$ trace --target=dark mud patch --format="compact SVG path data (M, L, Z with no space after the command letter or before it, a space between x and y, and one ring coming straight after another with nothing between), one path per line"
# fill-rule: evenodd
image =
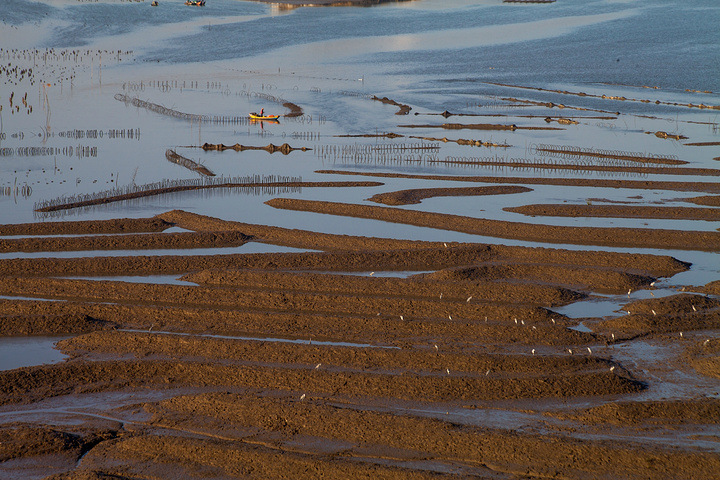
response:
M398 205L419 204L422 200L435 197L452 197L475 196L512 194L529 192L533 190L527 187L513 186L500 186L496 187L477 187L455 188L441 188L413 189L377 194L367 200L388 205Z
M708 208L649 206L634 205L630 206L610 205L579 205L557 204L535 204L516 207L505 207L504 211L518 213L529 216L585 217L596 218L630 218L653 219L673 219L707 221L720 221L720 209Z
M1 312L0 317L0 336L21 336L52 335L78 333L83 333L98 330L117 328L117 323L97 319L85 314L59 313L55 315L51 313L34 313L21 309L16 309L14 313L3 307L11 305L10 301L2 300L0 308Z
M682 201L711 207L720 207L720 196L702 196L696 197L686 199L682 199Z
M305 147L292 147L286 143L278 146L271 143L264 147L254 146L247 146L237 143L233 145L216 144L204 143L200 148L206 151L219 151L232 150L239 152L250 150L256 151L259 150L265 151L272 154L272 153L279 152L286 155L294 151L307 151L312 149Z
M515 124L471 124L449 123L437 125L416 125L412 124L406 125L399 125L400 128L438 128L450 130L460 130L464 129L477 130L502 131L531 130L564 130L563 128L549 127L519 126Z
M19 235L64 235L71 234L75 235L90 234L118 234L152 232L162 232L174 225L157 217L152 218L130 219L118 219L91 221L69 221L21 224L10 224L0 225L0 235L14 236Z
M198 248L218 248L242 245L250 241L251 237L236 231L230 232L183 232L156 234L139 234L38 238L28 238L7 240L0 238L0 252L35 252L117 250L177 249Z
M399 109L396 115L408 115L412 108L408 105L399 103L386 97L380 98L376 96L372 96L372 100L379 101L382 103L392 105L399 107Z

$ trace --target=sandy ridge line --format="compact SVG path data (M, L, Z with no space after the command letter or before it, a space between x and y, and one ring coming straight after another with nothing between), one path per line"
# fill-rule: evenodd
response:
M54 235L71 234L75 235L90 234L116 234L161 232L173 226L173 224L165 221L158 217L134 219L129 218L92 221L66 221L19 224L0 224L0 235Z
M273 289L288 292L343 293L361 296L375 296L438 299L447 301L476 302L488 301L521 304L531 304L547 306L563 305L585 298L584 294L562 287L527 283L523 284L511 281L486 281L482 279L473 281L434 281L430 279L412 277L407 279L403 278L324 274L238 270L207 270L182 276L183 280L210 287L215 286L241 288L258 288L271 285Z
M326 250L364 251L371 250L395 250L392 255L400 255L399 249L429 249L424 254L430 254L432 248L437 248L439 256L449 255L454 259L456 254L452 249L470 249L476 257L464 264L474 263L481 260L534 263L615 268L642 275L659 276L670 276L688 269L690 265L668 256L641 254L611 253L598 251L583 251L538 247L524 247L468 243L411 241L329 234L304 230L290 229L227 221L178 210L174 210L157 216L176 225L195 231L214 230L231 230L238 229L262 241L274 244L304 248L320 248ZM393 265L385 261L391 256L385 254L371 270L378 270ZM430 262L425 258L424 266L418 270L427 270L438 262ZM288 268L278 264L273 269ZM303 258L310 258L310 254L302 254ZM456 266L462 264L457 260L453 260ZM304 269L313 269L305 265Z
M146 330L226 335L246 337L299 339L310 341L352 342L409 347L414 346L431 347L439 342L443 348L466 349L497 342L519 345L584 345L599 341L596 335L565 328L571 324L561 315L554 315L555 324L533 330L530 324L521 328L504 317L500 320L494 315L495 311L487 308L488 322L454 317L402 321L396 316L333 315L325 313L304 313L288 311L264 312L209 307L138 305L103 303L79 303L74 301L54 302L25 300L13 301L0 299L0 311L4 318L24 317L30 320L39 333L60 331L81 333L106 328L134 328ZM88 319L80 324L67 324L66 317L83 316Z
M535 184L544 185L577 186L603 188L622 188L646 190L658 190L700 192L720 194L720 183L704 182L681 182L630 180L588 179L549 178L529 177L511 177L477 176L425 175L389 173L376 173L339 170L319 170L314 173L327 174L364 176L382 178L397 178L485 183Z
M435 374L417 374L410 372L395 374L349 371L331 371L311 368L294 368L240 364L230 365L189 360L175 361L152 360L134 361L121 360L88 362L79 360L53 365L0 372L0 405L24 403L60 395L115 391L131 388L147 389L150 385L158 389L181 386L236 388L256 388L337 396L390 398L414 401L470 401L501 399L546 398L625 394L642 390L643 384L607 370L593 372L576 372L559 376L532 378L521 376L508 378L504 375L468 375L439 372Z
M633 206L613 205L579 205L557 204L534 204L515 207L507 207L502 210L530 216L588 217L632 218L651 219L669 219L715 221L720 221L720 209L716 208L684 207L631 205Z
M720 250L720 232L703 232L660 229L644 229L554 226L481 219L468 217L385 207L277 198L265 203L276 208L369 219L463 232L472 234L537 242L620 247L713 251Z
M388 205L396 205L419 204L424 199L437 197L464 196L501 195L523 193L533 191L530 188L518 186L493 186L491 187L471 187L449 188L431 188L413 189L377 194L372 196L368 200L378 203L382 203Z
M263 397L250 400L240 395L219 393L184 396L148 405L147 410L154 415L150 423L165 423L195 427L204 421L223 432L221 425L230 423L260 430L267 433L280 431L287 436L298 435L326 438L339 438L354 445L354 451L368 444L427 453L433 458L454 462L475 462L487 465L498 471L517 471L517 465L525 465L540 476L552 476L553 467L569 474L575 478L582 478L586 475L613 478L664 477L663 472L676 474L679 466L686 474L711 475L720 462L715 454L699 452L681 452L623 441L575 439L552 434L525 433L521 435L508 431L484 429L420 416L372 411L361 411L324 404L312 399L301 403L292 399Z
M454 474L405 468L402 461L408 458L397 459L375 453L352 458L348 455L323 453L312 455L302 449L296 444L282 445L275 439L263 441L247 436L236 438L232 441L225 441L207 431L176 427L183 434L170 436L150 435L137 436L101 444L84 457L82 465L75 470L72 479L96 478L100 475L121 479L148 478L148 471L153 471L159 458L163 458L162 475L150 478L196 478L187 472L192 470L186 465L202 465L202 475L206 478L211 474L216 478L278 479L283 478L314 478L372 480L427 480L447 478L456 479L461 477ZM472 476L483 475L485 469L471 469ZM157 424L156 429L173 428L166 424ZM47 480L69 480L64 475ZM381 462L362 461L369 457Z
M657 276L670 276L688 269L689 265L668 256L569 250L538 247L520 247L450 242L433 242L340 235L231 221L178 210L173 210L148 219L101 220L96 222L52 222L18 225L20 231L37 230L46 235L71 232L76 228L99 229L106 233L122 233L132 228L136 223L156 225L161 230L174 226L200 232L239 231L251 236L257 241L300 248L329 250L327 254L312 253L292 254L262 254L242 255L243 261L236 267L280 269L332 269L338 261L340 269L358 271L370 266L370 270L393 269L399 262L393 258L398 256L410 258L414 255L421 260L421 270L427 270L430 265L445 266L462 265L487 260L515 263L531 263L582 266L618 269L642 275ZM218 256L210 258L201 256L199 263L206 262L206 267L193 266L185 271L207 268L221 268L228 263ZM158 271L170 271L171 266L163 264ZM266 264L269 257L275 257L279 263ZM15 225L0 225L0 231L6 227L15 231ZM352 268L344 257L355 258ZM87 273L96 273L100 270L88 267ZM98 263L113 261L106 258L99 258ZM417 260L404 261L403 268ZM31 273L36 267L27 270L15 270ZM426 251L412 253L419 248ZM114 271L108 267L100 271ZM373 265L364 265L371 262L378 262ZM353 256L353 251L362 254ZM437 262L436 256L444 259ZM393 249L393 255L386 254ZM357 261L360 257L368 260Z
M225 231L238 230L261 241L277 245L318 250L342 250L351 251L413 249L421 249L444 246L442 242L431 242L412 240L403 240L333 234L304 230L245 223L220 219L178 210L171 210L155 217L164 222L194 231Z
M254 341L142 332L113 331L91 333L59 342L58 346L63 353L84 359L101 358L107 354L125 355L131 354L140 359L147 358L186 359L201 358L207 361L235 360L261 365L285 365L333 372L357 369L379 373L395 374L409 372L446 375L446 368L453 373L471 376L484 376L489 369L497 376L508 378L519 376L526 378L544 378L582 373L604 372L617 363L599 357L584 355L536 355L500 353L494 354L471 351L463 353L430 348L380 348L350 347L304 343L293 343Z
M511 320L517 316L528 321L550 323L551 312L542 307L506 304L455 302L439 302L429 299L378 297L361 297L350 292L346 294L300 293L277 291L270 289L223 289L173 285L137 284L121 282L100 282L80 280L64 280L29 278L5 278L0 285L0 294L22 296L38 296L42 298L79 300L134 304L146 303L162 306L175 306L262 311L292 311L300 313L320 313L338 315L387 316L412 320L453 317L478 320L489 316Z
M646 286L658 276L669 276L688 269L688 265L669 257L598 252L590 252L544 249L528 249L508 247L490 248L483 245L463 244L455 247L422 249L352 252L322 252L255 254L203 255L124 256L68 258L29 258L0 260L0 275L44 276L72 275L76 276L117 275L183 274L205 270L229 269L276 270L305 270L326 272L421 271L444 269L473 265L478 266L476 271L457 272L452 281L482 281L480 271L489 276L486 280L502 280L502 275L524 280L533 279L567 286L569 281L572 288L600 287L609 291L631 287L636 289ZM439 277L431 280L444 280Z
M248 242L251 238L239 232L175 232L171 233L149 234L132 234L77 237L48 238L0 239L0 252L73 251L96 250L143 250L172 248L176 249L193 248L213 248L239 246Z

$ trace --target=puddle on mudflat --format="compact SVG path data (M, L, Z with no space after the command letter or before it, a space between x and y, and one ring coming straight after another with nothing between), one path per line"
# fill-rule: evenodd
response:
M594 294L591 298L560 307L553 308L553 311L571 318L603 318L607 319L622 316L628 313L621 309L622 306L633 301L652 298L661 298L679 294L678 290L674 289L654 289L652 290L641 290L633 291L628 295L604 295ZM577 326L569 328L579 331L589 332L592 330L581 323Z
M0 338L0 371L9 370L24 367L56 363L63 360L68 357L55 348L57 342L70 336L55 336L51 337L41 336L36 337L8 337Z

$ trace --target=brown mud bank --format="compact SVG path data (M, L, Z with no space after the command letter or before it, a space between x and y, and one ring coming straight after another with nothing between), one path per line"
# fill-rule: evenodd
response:
M501 186L497 187L476 187L454 188L411 189L407 190L377 194L368 200L387 205L398 205L419 204L424 199L436 197L463 196L498 195L521 193L532 191L530 188L517 186Z
M703 338L703 332L718 326L719 301L690 294L627 302L632 315L606 319L592 318L593 332L554 310L603 292L623 293L652 287L656 279L686 271L690 265L668 256L449 242L429 242L337 235L230 221L173 210L150 219L47 223L0 227L0 231L26 238L2 240L8 252L125 249L126 257L0 258L0 336L76 333L57 345L70 358L62 363L0 371L0 475L61 479L100 478L471 478L515 479L533 477L594 478L718 478L717 401L698 399L686 404L673 400L637 400L638 395L652 395L658 379L615 353L638 337L662 340L680 328L688 338L678 357L668 357L678 370L691 368L704 378L717 378L720 342ZM141 249L221 248L256 241L308 250L289 253L147 256ZM667 445L658 430L667 427L684 440ZM155 274L179 279L176 283L155 283ZM33 238L62 232L74 234L63 238ZM189 232L163 232L172 226Z
M503 208L503 210L530 216L591 217L633 218L648 219L678 219L685 220L720 221L720 209L714 208L708 208L649 206L591 205L542 204Z
M720 233L713 232L648 229L555 226L493 220L385 207L277 198L266 202L270 206L283 209L379 220L495 237L549 243L645 248L662 248L666 249L720 251Z

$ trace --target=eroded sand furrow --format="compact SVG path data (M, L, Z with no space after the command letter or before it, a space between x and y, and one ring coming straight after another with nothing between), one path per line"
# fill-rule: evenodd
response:
M0 235L55 235L70 234L74 235L105 234L137 233L148 232L161 232L173 226L173 225L157 217L152 218L99 220L95 221L64 221L23 224L12 224L0 225Z
M720 220L720 209L715 208L651 206L633 205L583 205L549 204L539 205L538 204L504 208L504 210L529 216L587 217L633 218L646 219L669 219L715 221Z
M398 348L350 347L304 343L289 343L269 341L256 341L144 332L113 331L109 332L95 332L61 341L58 347L65 353L74 357L102 358L108 354L123 356L131 355L139 359L150 358L197 358L220 361L238 361L272 365L290 365L332 372L349 369L360 371L436 374L459 374L473 376L489 376L488 371L494 376L508 378L515 376L526 378L570 375L580 373L608 371L610 367L617 364L602 358L585 354L569 355L564 352L559 355L501 354L490 354L473 351L461 353L448 350L446 345L421 348Z
M556 226L492 220L395 208L331 202L276 198L265 203L271 206L281 209L312 212L332 215L379 220L389 222L456 231L473 234L548 243L670 249L714 251L720 249L720 233L714 232L649 229Z
M414 276L408 279L400 278L373 276L374 271L362 276L320 274L305 272L278 272L239 270L207 270L183 276L183 280L201 285L250 288L261 288L292 292L337 293L352 294L358 296L382 296L443 299L447 301L484 302L509 302L526 305L531 304L547 306L562 305L585 298L584 294L566 288L547 285L531 284L524 284L508 281L498 281L494 278L463 279L453 279L449 281L434 281Z
M566 328L572 324L560 316L554 316L555 323L540 325L515 323L507 318L500 319L490 316L488 321L446 317L401 320L399 316L375 315L365 316L351 315L337 316L318 313L280 312L258 312L232 308L178 306L174 307L64 301L60 302L7 300L0 300L0 311L7 322L21 317L33 323L34 333L45 334L61 331L80 333L105 328L125 328L266 338L268 337L322 341L366 343L385 345L423 345L429 348L438 343L445 348L468 348L473 345L495 344L526 345L529 352L531 346L544 345L567 346L584 345L599 341L595 335ZM79 325L67 323L67 319L81 316L90 320ZM18 335L25 331L21 324L17 329L9 330L8 334ZM36 319L40 316L47 318L43 324L37 324Z
M0 283L0 295L35 296L42 298L80 300L92 302L108 302L132 304L152 304L162 306L179 306L213 308L227 308L258 311L287 311L344 315L358 315L367 316L378 315L403 317L409 320L454 316L473 320L483 319L487 316L507 320L518 317L535 322L548 322L553 313L542 307L509 304L460 302L442 302L420 298L394 298L371 296L359 296L350 292L343 294L299 293L276 291L270 286L263 289L246 289L210 288L174 285L141 284L121 282L105 282L28 278L1 278Z
M297 445L278 448L274 442L261 442L256 440L230 441L208 434L202 435L192 431L185 431L174 437L163 430L164 435L150 435L133 437L102 445L83 458L83 463L78 469L77 476L87 474L91 479L101 471L116 478L195 478L200 467L202 477L223 478L251 478L256 479L287 478L289 471L295 475L319 478L350 478L364 480L385 480L398 479L417 480L441 478L463 478L449 473L426 471L420 467L412 469L389 465L385 458L378 458L376 464L338 455L308 455ZM471 474L483 475L483 469L472 469ZM328 449L333 452L340 449Z
M272 438L281 443L299 437L316 437L347 442L347 455L358 456L369 449L386 452L408 450L438 460L461 463L468 462L488 465L498 471L520 473L520 464L536 475L554 477L558 470L573 478L668 478L680 473L687 478L715 478L715 473L720 466L720 458L709 452L680 452L624 441L582 440L548 434L519 433L503 430L490 430L418 416L345 408L312 399L301 401L297 399L261 397L249 398L233 394L213 393L199 396L183 396L145 406L154 415L151 424L232 433L225 426L245 427L258 438Z
M0 239L0 252L35 252L113 250L138 250L161 249L200 248L215 248L237 246L242 245L251 239L250 237L239 232L183 232L179 233L143 234L90 236L78 237L44 238Z
M610 371L559 373L537 377L511 376L492 372L487 375L447 374L443 371L432 374L381 372L330 371L321 369L285 366L234 365L199 362L184 359L180 361L147 360L143 361L103 361L89 362L77 361L60 364L0 372L0 405L27 403L55 396L148 388L161 389L182 386L209 388L249 388L311 393L324 396L379 397L390 399L443 402L535 398L588 396L618 394L636 392L644 388L641 383Z

